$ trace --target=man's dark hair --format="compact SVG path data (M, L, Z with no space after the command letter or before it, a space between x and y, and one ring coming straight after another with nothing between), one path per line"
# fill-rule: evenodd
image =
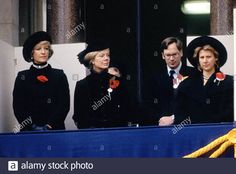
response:
M165 48L166 50L170 44L175 43L176 43L176 45L179 51L181 51L183 49L183 45L181 40L175 37L169 37L165 39L161 42L161 46L160 51L163 52Z

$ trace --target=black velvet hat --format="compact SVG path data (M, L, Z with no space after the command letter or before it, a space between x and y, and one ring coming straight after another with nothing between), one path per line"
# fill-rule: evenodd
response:
M24 43L23 48L23 55L24 59L28 62L31 62L32 61L31 56L32 58L32 51L35 46L36 45L40 42L43 41L47 41L51 43L52 43L51 37L50 36L47 32L43 31L39 31L35 33L28 37Z
M85 65L83 66L89 67L89 60L85 60L85 58L86 54L91 53L89 52L100 51L110 48L110 46L108 42L100 39L98 40L96 40L89 42L85 50L82 51L77 55L80 63L83 64Z
M194 56L194 52L197 47L201 47L205 45L209 45L213 47L219 54L218 61L219 59L219 65L220 67L224 65L227 59L227 51L224 45L218 40L212 37L206 36L202 36L193 40L188 44L186 52L186 55L190 63L195 67L197 67L198 63L198 58L197 60Z

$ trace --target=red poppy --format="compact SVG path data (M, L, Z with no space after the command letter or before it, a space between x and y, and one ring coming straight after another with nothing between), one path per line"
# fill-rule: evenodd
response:
M48 78L47 77L43 75L39 75L38 77L37 75L37 80L38 80L43 83L44 83L48 81Z
M118 87L120 83L120 82L121 81L117 80L110 79L109 81L109 85L111 89L114 89Z
M217 86L219 86L220 82L224 80L225 78L225 74L221 73L223 72L218 72L216 73L216 77L214 81L214 82L218 81Z
M224 74L221 72L217 72L216 75L216 80L217 80L221 81L225 79L225 74Z
M178 74L176 79L175 77L173 80L173 88L175 88L176 89L182 81L186 79L187 78L189 77L187 76L183 76L180 74Z

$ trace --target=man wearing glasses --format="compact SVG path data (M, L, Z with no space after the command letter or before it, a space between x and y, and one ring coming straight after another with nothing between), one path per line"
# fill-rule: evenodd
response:
M156 108L158 114L159 122L159 126L165 126L170 125L174 123L174 117L173 113L174 99L178 85L182 81L186 78L193 73L194 69L191 67L186 66L182 64L181 60L183 56L183 48L182 43L178 38L174 37L169 37L165 39L164 39L161 44L161 50L162 57L165 62L166 65L159 69L158 73L155 77L153 85L154 105Z

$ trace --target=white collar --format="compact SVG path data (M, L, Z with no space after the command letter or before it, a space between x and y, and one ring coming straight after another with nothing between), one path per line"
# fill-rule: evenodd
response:
M167 72L170 76L170 70L174 70L176 74L179 74L180 68L181 70L182 63L181 61L177 68L173 69L171 69L168 65L167 68Z
M46 65L37 65L33 64L31 65L37 69L42 69L48 66L48 63L44 64Z

